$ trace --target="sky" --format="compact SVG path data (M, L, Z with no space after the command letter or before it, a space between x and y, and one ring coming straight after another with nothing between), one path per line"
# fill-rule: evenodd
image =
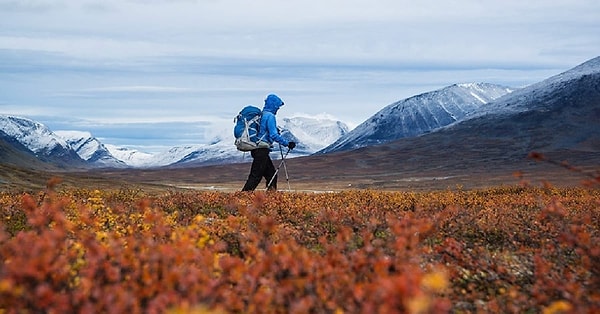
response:
M338 119L354 127L393 102L457 83L484 82L520 87L538 82L600 55L600 0L513 1L467 0L318 0L253 0L0 0L0 113L27 117L45 124L52 130L73 130L88 131L105 143L155 152L169 147L207 143L233 130L233 117L248 103L261 107L267 94L276 93L286 102L277 117L316 116Z

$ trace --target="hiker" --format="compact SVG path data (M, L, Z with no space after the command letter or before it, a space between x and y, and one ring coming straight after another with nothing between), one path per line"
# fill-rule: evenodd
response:
M277 181L276 170L269 155L274 142L287 147L291 150L296 147L296 143L292 141L288 141L279 134L275 116L280 107L285 104L276 94L269 94L265 100L265 104L262 113L262 117L260 121L260 126L258 134L258 138L262 139L257 148L251 151L251 155L253 159L249 176L242 190L243 191L254 191L264 176L267 186L271 181L271 185L266 187L269 191L277 191Z

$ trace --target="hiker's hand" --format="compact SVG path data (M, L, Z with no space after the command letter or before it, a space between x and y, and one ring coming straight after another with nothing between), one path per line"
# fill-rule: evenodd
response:
M291 140L288 144L288 147L290 150L295 148L296 147L296 143L292 141Z

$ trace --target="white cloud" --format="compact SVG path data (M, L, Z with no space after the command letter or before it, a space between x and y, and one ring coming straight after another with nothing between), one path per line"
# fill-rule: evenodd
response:
M66 7L65 1L31 0L0 0L0 8L5 12L30 12L41 13L54 10L63 9Z
M361 0L289 1L264 0L252 1L227 0L215 1L105 1L25 1L23 5L16 1L5 1L4 7L30 8L46 8L50 12L25 14L0 14L8 27L0 43L0 48L18 48L59 52L78 57L117 58L182 55L243 57L252 56L264 59L282 59L365 62L374 60L387 61L420 61L442 62L450 58L454 60L511 60L538 57L550 62L561 57L558 47L568 43L568 38L588 38L588 45L598 44L598 39L589 39L592 34L597 34L600 4L590 1L466 1L365 1ZM102 10L89 10L90 7L102 7Z
M166 86L112 86L108 87L100 87L84 89L83 92L139 92L162 93L176 93L189 92L192 90L189 88L176 87Z

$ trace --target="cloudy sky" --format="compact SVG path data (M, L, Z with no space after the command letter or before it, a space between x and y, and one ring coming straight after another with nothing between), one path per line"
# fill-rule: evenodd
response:
M107 143L152 151L162 147L203 143L233 128L233 117L246 103L261 106L267 93L277 93L286 103L278 116L313 115L331 116L354 126L395 101L457 83L486 82L518 87L534 83L571 68L600 54L600 0L513 1L459 0L440 1L434 0L407 1L401 0L119 0L0 0L0 113L30 117L47 125L53 130L87 130Z

